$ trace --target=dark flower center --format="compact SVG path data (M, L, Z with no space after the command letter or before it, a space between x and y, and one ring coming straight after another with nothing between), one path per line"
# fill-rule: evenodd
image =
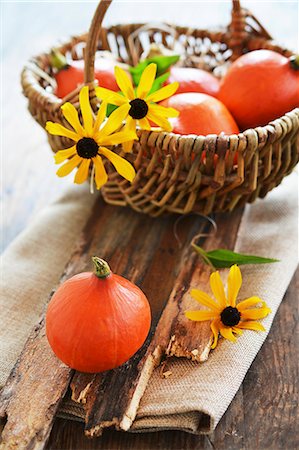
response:
M226 326L233 326L237 325L240 321L241 315L237 308L235 307L228 306L222 311L220 316L221 318L222 323Z
M99 146L93 138L84 137L77 142L76 147L77 153L80 157L88 159L95 157L98 153Z
M134 119L141 119L145 117L147 115L148 111L148 107L147 103L144 100L137 98L129 102L131 107L129 111L129 115Z

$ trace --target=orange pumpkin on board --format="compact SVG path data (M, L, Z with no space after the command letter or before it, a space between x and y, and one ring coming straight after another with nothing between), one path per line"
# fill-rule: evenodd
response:
M298 57L287 58L280 54L269 50L256 50L243 55L234 62L221 82L218 98L228 107L242 130L253 127L262 126L292 110L299 105L299 64Z
M50 301L46 315L46 332L49 344L58 358L70 367L79 371L93 373L105 371L118 367L131 358L143 344L149 332L151 321L150 306L143 292L135 285L128 280L118 275L112 273L107 263L99 258L93 257L95 272L85 272L74 276L63 283L57 290Z
M170 75L165 84L169 84L175 82L179 82L179 86L176 94L188 92L192 92L205 93L209 95L217 97L219 90L220 83L218 79L210 73L204 70L196 68L180 67L172 66L170 70Z
M162 106L175 108L180 113L178 117L169 119L173 127L173 132L184 135L191 134L202 135L215 134L219 134L223 132L228 135L240 133L238 127L233 117L224 104L214 97L201 93L182 93L180 94L176 94L160 103Z

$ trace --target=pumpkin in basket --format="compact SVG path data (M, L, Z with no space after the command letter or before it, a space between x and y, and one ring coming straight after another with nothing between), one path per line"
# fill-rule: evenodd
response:
M84 79L84 60L69 61L59 52L57 50L53 49L51 53L51 62L55 70L55 78L57 86L55 93L59 98L63 98L78 87L83 85ZM119 62L115 59L111 57L111 53L103 52L95 60L95 79L99 81L103 87L116 91L119 89L115 79L114 72L114 68Z
M256 50L240 57L233 63L228 72L222 80L218 97L229 109L232 113L242 130L243 129L265 125L269 122L281 116L287 112L299 106L299 66L298 57L287 58L274 51L268 50Z
M169 107L173 108L179 112L179 116L169 119L173 127L173 132L184 135L193 134L202 135L226 133L227 135L240 133L238 127L234 119L224 104L217 99L208 95L201 93L188 92L177 94L162 102L161 105L165 107Z
M159 130L138 130L139 141L133 144L132 153L122 155L135 166L136 176L132 184L118 175L114 169L109 168L109 181L100 189L106 202L117 205L128 205L137 211L156 216L165 212L173 212L183 214L196 211L206 214L216 211L230 211L265 195L282 181L283 177L289 174L298 162L299 109L298 107L273 121L255 129L247 129L237 135L181 135ZM260 49L272 50L286 57L292 56L292 52L277 45L267 32L248 10L241 8L239 1L233 0L232 20L228 27L217 30L201 30L173 25L171 33L167 27L148 27L139 34L141 24L129 24L113 26L107 29L100 25L112 0L105 0L98 5L88 36L73 38L58 49L74 59L80 59L83 43L85 63L84 84L94 87L94 56L97 50L115 50L115 55L125 63L135 66L140 56L151 42L162 43L169 47L181 46L184 50L182 57L188 67L199 67L218 74L243 54ZM34 118L44 127L49 120L66 125L61 112L61 100L47 90L49 77L53 76L48 54L35 58L36 70L31 66L24 69L22 76L23 91L29 100L29 108ZM54 152L70 147L70 141L65 137L49 135L48 139ZM99 102L92 87L88 92L93 111L98 112ZM79 88L68 96L68 100L79 111L78 96ZM40 76L42 72L46 73L45 77ZM238 163L234 163L236 154Z
M170 68L170 75L165 83L166 85L170 83L177 82L179 83L179 87L176 94L183 93L191 92L204 93L213 96L217 97L219 92L219 88L220 84L218 79L210 73L208 71L196 68L188 67L178 67L174 66Z

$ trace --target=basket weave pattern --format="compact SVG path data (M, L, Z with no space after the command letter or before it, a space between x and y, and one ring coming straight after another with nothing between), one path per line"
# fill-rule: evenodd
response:
M109 203L117 205L129 205L137 211L157 216L165 212L173 212L184 214L195 211L207 214L218 211L228 211L264 196L282 181L283 177L289 174L298 162L299 107L265 126L247 130L235 135L182 136L171 133L152 131L138 131L140 141L134 144L133 153L123 155L134 164L137 174L135 180L130 184L109 168L109 181L102 189L103 198ZM241 8L238 1L233 2L232 20L229 26L218 31L201 30L184 27L148 27L143 24L117 25L107 29L100 26L111 0L99 4L88 35L73 38L58 49L73 60L85 57L85 83L90 86L90 99L95 112L99 103L94 92L94 59L96 49L110 50L128 64L136 64L138 58L145 49L144 41L162 43L168 48L183 47L186 55L184 64L193 67L200 67L216 73L243 53L258 49L270 49L289 57L292 52L277 45L258 21L246 10ZM80 87L61 100L46 90L53 75L49 55L45 53L35 58L31 65L22 70L22 84L24 93L29 100L29 109L32 115L43 128L48 119L68 126L61 113L60 106L68 100L79 110L78 96ZM70 146L70 141L63 137L48 135L49 142L54 152ZM237 152L237 166L233 162Z

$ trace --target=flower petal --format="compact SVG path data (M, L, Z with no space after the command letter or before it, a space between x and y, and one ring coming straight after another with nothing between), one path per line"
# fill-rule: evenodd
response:
M236 340L237 340L232 331L232 328L228 327L221 327L220 330L220 334L226 339L232 342L236 342Z
M61 108L63 115L79 136L82 137L84 136L84 131L82 126L79 120L78 113L75 107L69 101L61 106Z
M100 147L100 153L110 160L110 161L114 166L118 173L123 177L129 181L132 182L135 177L136 173L134 167L125 159L121 157L112 151L104 147Z
M218 341L220 325L220 323L219 319L214 319L211 323L210 328L211 326L212 333L213 331L214 340L211 346L212 349L216 348Z
M155 113L150 107L147 114L146 118L152 121L159 126L164 130L168 132L172 131L172 126L166 118L160 115Z
M111 90L107 89L108 88L97 87L95 90L96 94L101 100L114 105L119 106L123 105L124 103L128 103L128 100L122 95L121 94Z
M120 89L123 93L127 99L132 100L135 98L135 95L133 87L131 80L128 75L124 70L117 66L116 65L114 70L116 81Z
M57 123L54 123L50 121L47 121L46 125L46 129L50 134L55 135L66 137L77 142L82 137L76 133L75 132L68 129L62 125Z
M149 107L152 111L164 117L173 117L171 118L178 117L179 115L179 111L171 107L166 107L159 105L154 104L150 104Z
M146 99L149 102L158 102L172 96L177 90L179 86L179 82L175 82L163 87L160 89L149 95Z
M221 310L221 308L209 295L204 292L197 289L191 289L190 294L194 299L202 305L203 305L220 314Z
M62 166L60 167L56 173L59 177L63 177L69 174L74 168L78 166L82 159L79 155L76 154L75 156Z
M93 162L95 167L95 180L96 186L98 190L107 182L108 178L102 159L99 155L95 158L93 158Z
M210 276L210 283L211 289L215 298L217 299L222 308L224 308L227 306L227 302L223 285L220 275L218 271L214 271Z
M138 122L139 125L141 129L146 130L151 130L151 126L147 118L145 116L143 119L139 119Z
M228 286L228 291L227 295L228 299L228 304L233 307L235 307L236 303L236 301L240 288L242 284L242 277L241 272L238 266L236 264L231 267L229 272L227 284Z
M122 145L122 147L125 153L131 153L133 148L134 142L134 140L126 142L125 141Z
M136 95L139 98L144 99L151 89L153 85L156 75L157 69L157 65L153 63L150 63L144 70L141 76Z
M105 135L102 137L97 139L97 143L101 146L102 145L106 146L111 145L116 145L121 144L125 142L131 141L138 138L135 131L122 131L109 135L111 136L105 136Z
M77 171L75 176L74 181L77 184L81 184L87 180L89 171L89 168L91 161L90 159L83 159Z
M128 115L129 110L131 106L127 103L119 107L114 111L111 113L106 123L103 128L99 131L100 136L105 135L109 135L121 127L123 121ZM97 135L96 138L97 140Z
M241 312L246 309L259 303L263 303L261 299L259 297L255 296L251 297L242 301L237 304L237 309Z
M87 136L92 137L93 127L93 117L89 99L89 90L88 86L84 86L80 91L79 96L80 109L81 109L82 116L84 128L86 132Z
M243 321L245 322L241 322L238 324L238 328L253 330L260 331L266 331L264 327L261 323L253 321Z
M235 333L239 335L242 335L243 333L243 331L236 326L237 327L232 327L233 334L234 333Z
M261 319L265 317L270 313L271 313L271 309L267 307L265 302L263 302L263 306L259 308L255 308L244 310L241 313L241 319L244 320L254 320Z
M135 120L129 116L128 116L126 120L126 123L123 129L123 131L136 131L136 120ZM134 141L132 140L133 141L124 142L122 146L123 150L127 153L131 152L132 150L133 145Z
M54 156L55 163L58 164L62 163L64 161L68 158L76 154L76 145L73 146L67 149L58 151Z
M211 311L203 311L197 310L199 311L185 311L185 313L184 313L186 317L187 318L193 321L205 321L210 320L215 318L215 313Z
M106 115L107 107L107 103L103 101L101 104L101 105L96 116L96 118L93 129L93 133L95 134L99 131L100 127L105 119Z

